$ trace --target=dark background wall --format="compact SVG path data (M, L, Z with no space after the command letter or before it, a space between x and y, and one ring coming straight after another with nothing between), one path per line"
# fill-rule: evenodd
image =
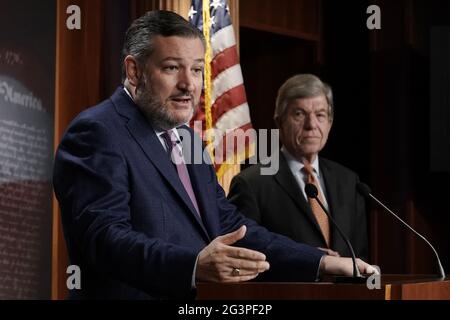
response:
M256 3L249 1L241 1L241 60L253 123L256 128L275 128L272 118L277 88L289 77L297 73L314 72L333 87L335 100L335 120L329 141L322 154L351 168L396 212L429 238L441 255L445 269L450 270L450 238L448 231L450 220L446 206L447 183L449 176L449 166L443 159L448 159L450 135L448 128L449 89L448 74L448 34L450 2L444 1L401 0L397 1L367 1L349 2L328 0L318 1L300 1L303 5L287 0L277 2L278 10L272 9L270 1L263 1L258 14L250 12ZM385 273L431 273L437 270L433 255L429 249L380 209L371 206L370 225L372 262L379 264ZM367 6L377 4L381 10L381 30L367 30ZM290 25L289 20L308 21L308 31L304 25ZM433 52L430 47L431 31L441 26L434 34ZM310 16L317 13L318 17L311 20Z

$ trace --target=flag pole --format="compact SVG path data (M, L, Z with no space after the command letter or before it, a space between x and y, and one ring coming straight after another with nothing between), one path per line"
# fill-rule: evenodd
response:
M205 56L204 79L204 99L205 117L207 150L212 160L214 161L212 138L212 130L213 126L212 122L211 105L211 95L212 91L211 74L211 52L210 29L210 8L209 0L203 0L202 3L203 32L205 39L206 45Z

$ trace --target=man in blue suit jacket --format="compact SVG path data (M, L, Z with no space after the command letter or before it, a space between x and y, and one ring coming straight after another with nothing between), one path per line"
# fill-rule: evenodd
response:
M203 34L181 17L172 12L156 11L148 13L134 22L127 32L124 47L124 84L110 98L80 114L70 125L57 150L54 168L54 189L61 208L63 226L71 263L81 267L82 288L71 292L73 298L161 299L194 297L196 281L234 282L251 280L264 272L258 279L282 281L315 281L320 273L352 274L352 265L349 259L326 256L319 250L270 232L242 215L229 203L217 181L213 167L205 161L191 165L196 147L202 143L184 123L189 121L199 101L202 87L204 58ZM170 157L176 147L182 154L186 163L174 165ZM369 265L359 260L358 265L362 272L371 271ZM166 139L169 131L178 140L172 146ZM187 169L188 174L181 178L180 168Z

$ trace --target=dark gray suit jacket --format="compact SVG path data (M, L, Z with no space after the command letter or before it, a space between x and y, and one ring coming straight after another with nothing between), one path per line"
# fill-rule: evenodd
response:
M260 175L260 165L255 165L243 171L232 180L230 191L228 198L244 214L274 232L286 235L296 241L309 244L318 247L326 247L325 240L315 219L308 203L303 194L282 153L280 151L280 169L275 175ZM356 256L368 260L368 243L365 201L356 190L356 185L360 180L354 172L335 162L319 157L319 167L324 179L328 203L330 208L331 214L343 231L348 237L354 249ZM339 252L341 256L350 256L350 252L344 241L330 222L331 238L331 249Z

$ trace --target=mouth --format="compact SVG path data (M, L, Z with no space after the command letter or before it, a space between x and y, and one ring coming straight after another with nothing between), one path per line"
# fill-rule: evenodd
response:
M311 143L315 144L321 139L318 137L304 137L300 140L300 144L311 144Z
M181 97L175 97L170 99L174 104L177 108L191 108L192 106L192 101L191 97L185 96Z

